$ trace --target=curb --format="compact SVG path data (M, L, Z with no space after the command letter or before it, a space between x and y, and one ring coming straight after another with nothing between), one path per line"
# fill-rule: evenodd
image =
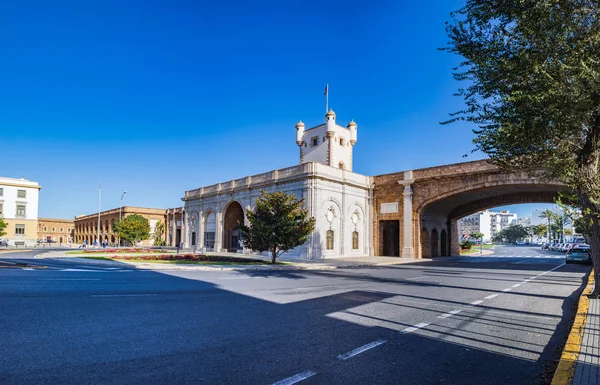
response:
M589 300L588 296L592 291L594 284L594 273L593 268L588 278L588 282L579 299L576 315L570 332L562 354L558 365L552 380L551 385L566 385L571 383L575 374L576 364L580 353L584 330L587 318L589 307Z

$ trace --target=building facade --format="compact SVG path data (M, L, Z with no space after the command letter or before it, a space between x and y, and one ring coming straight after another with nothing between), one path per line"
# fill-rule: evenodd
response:
M72 243L74 238L74 220L48 218L38 218L38 233L37 237L39 241L57 243L61 244L66 243Z
M120 218L124 218L130 215L137 214L142 216L149 220L150 226L150 238L141 242L137 246L152 246L155 244L156 230L156 225L160 220L164 225L166 210L164 209L135 207L129 206L122 207L100 212L100 231L98 234L98 213L86 215L82 215L75 217L74 224L74 239L76 243L82 244L87 242L88 245L93 245L95 240L100 236L100 242L108 242L109 245L114 246L119 244L126 245L124 241L120 241L118 235L114 230L114 224ZM162 239L165 239L166 234L163 234Z
M467 216L462 218L458 221L458 235L460 240L464 240L469 239L471 234L476 232L480 232L484 234L483 239L484 243L490 241L501 231L507 227L512 225L517 224L517 214L506 211L496 212L485 210Z
M0 238L7 240L10 246L17 246L32 247L36 245L37 239L38 209L39 191L41 188L37 182L30 181L23 178L17 179L0 177L0 217L4 219L7 225L5 230L6 234Z
M188 248L204 248L208 251L249 253L244 247L239 228L241 223L248 223L245 211L254 208L256 199L261 196L261 191L270 192L280 191L292 194L304 200L310 216L316 219L315 229L305 244L287 252L283 256L310 259L372 255L371 212L372 178L352 172L352 152L357 140L357 125L352 121L345 127L335 124L336 114L331 110L326 113L326 123L306 130L301 120L296 126L296 142L300 149L300 165L259 174L187 191L182 199L185 203L181 215L181 243ZM172 226L178 232L177 220Z

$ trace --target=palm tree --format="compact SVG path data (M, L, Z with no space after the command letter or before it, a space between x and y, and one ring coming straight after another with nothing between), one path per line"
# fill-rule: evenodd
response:
M548 223L547 230L547 234L548 242L551 242L550 236L551 222L553 220L556 218L556 213L549 209L545 209L547 210L542 211L539 216L540 218L547 219Z

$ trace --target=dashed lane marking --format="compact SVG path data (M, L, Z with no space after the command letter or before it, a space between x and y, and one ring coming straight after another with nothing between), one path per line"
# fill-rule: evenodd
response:
M342 360L346 360L373 348L383 344L387 342L386 340L377 340L365 345L364 345L349 352L338 356L337 358Z
M419 323L419 324L412 326L414 327L409 327L404 329L401 331L403 334L407 334L413 332L417 330L425 327L429 325L429 323Z
M309 370L304 372L303 372L287 378L277 382L271 385L290 385L295 384L313 376L317 373L316 372Z
M480 304L484 302L483 300L476 300L478 301L474 301L469 304L475 306Z
M487 299L486 300L492 299L500 295L497 292L496 294L489 295L483 299Z
M437 317L442 319L450 317L459 313L463 311L461 309L457 309L441 315Z

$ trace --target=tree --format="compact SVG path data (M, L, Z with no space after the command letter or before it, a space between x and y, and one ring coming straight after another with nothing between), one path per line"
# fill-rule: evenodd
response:
M547 235L547 231L548 229L546 225L544 224L540 224L538 225L532 225L531 228L531 233L537 237L543 237Z
M481 150L489 156L491 162L509 171L525 171L563 182L570 188L572 200L582 209L582 214L591 230L591 251L596 281L600 279L600 51L600 8L597 0L467 0L465 6L453 15L446 28L450 41L446 50L465 58L453 72L455 79L468 82L466 88L460 88L457 94L465 99L466 108L452 114L448 122L463 120L476 124L475 150ZM600 298L600 285L596 285L591 297Z
M484 235L482 232L474 232L470 234L470 237L474 239L482 241L481 240L483 239Z
M166 240L164 239L165 233L165 223L159 220L156 224L155 226L154 233L154 245L157 246L163 246L166 244Z
M507 227L500 231L495 238L499 240L506 239L510 243L514 243L525 238L529 236L529 232L524 226L520 225L513 225L508 227Z
M4 218L0 218L0 237L6 235L6 232L4 231L8 225Z
M148 239L150 234L150 225L148 219L138 214L134 214L126 217L121 220L116 222L114 226L115 230L121 239L129 242L135 246L139 242Z
M240 225L244 245L252 250L263 252L267 251L271 253L272 264L275 264L278 257L285 252L306 242L314 229L315 219L308 216L308 212L304 207L304 199L297 200L294 195L281 192L267 193L262 190L261 197L256 200L256 208L252 210L245 210L251 226Z

